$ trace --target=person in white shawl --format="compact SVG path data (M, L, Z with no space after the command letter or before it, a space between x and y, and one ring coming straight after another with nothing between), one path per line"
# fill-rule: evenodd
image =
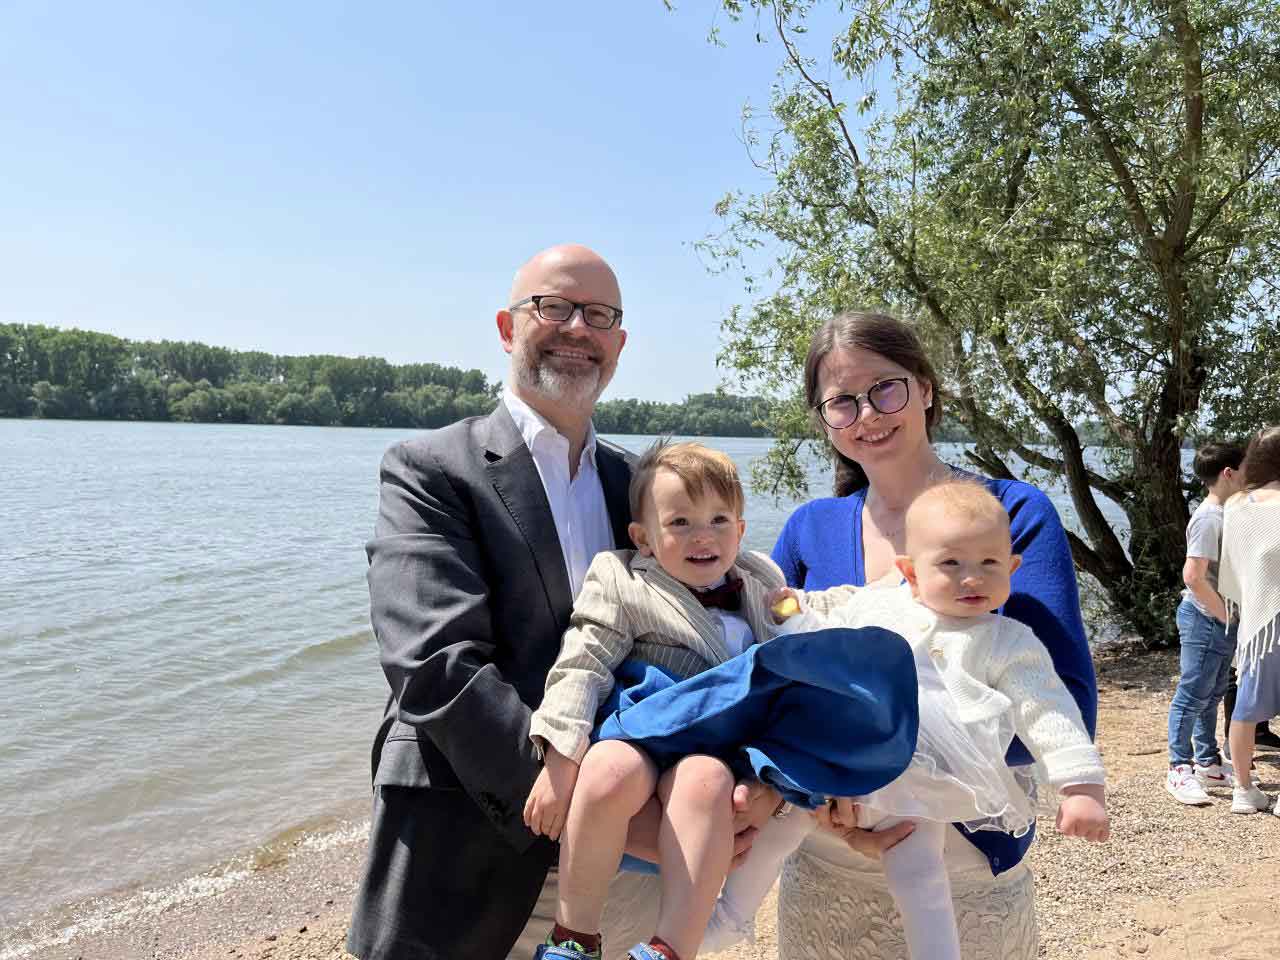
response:
M1280 817L1280 800L1275 803L1252 782L1251 767L1255 744L1256 723L1280 714L1280 653L1276 650L1280 637L1280 425L1262 429L1248 445L1243 465L1245 490L1231 498L1225 506L1218 588L1234 618L1239 620L1237 655L1239 690L1230 725L1229 738L1236 782L1233 792L1232 813L1249 814L1268 810Z

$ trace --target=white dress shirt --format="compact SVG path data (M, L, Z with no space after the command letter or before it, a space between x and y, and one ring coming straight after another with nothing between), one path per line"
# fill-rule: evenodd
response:
M707 610L714 616L721 628L721 638L730 657L742 654L755 640L751 627L745 618L740 614L727 611L719 607L712 607ZM690 588L695 595L702 592L715 589L724 584L727 578L723 576L714 583L704 588Z
M572 592L575 599L580 591L587 571L596 552L615 549L611 523L595 459L596 439L593 426L588 426L586 443L580 458L576 474L570 479L569 462L570 442L544 418L507 388L502 399L531 453L550 506Z

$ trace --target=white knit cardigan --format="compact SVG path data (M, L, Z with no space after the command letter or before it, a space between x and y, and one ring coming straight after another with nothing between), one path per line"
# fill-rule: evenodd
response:
M1263 656L1270 652L1280 639L1280 499L1259 500L1250 492L1231 498L1225 506L1218 588L1228 606L1233 619L1239 620L1236 668L1242 673L1254 669Z

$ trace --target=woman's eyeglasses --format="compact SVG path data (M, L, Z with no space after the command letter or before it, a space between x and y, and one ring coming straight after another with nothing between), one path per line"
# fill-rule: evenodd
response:
M832 397L815 405L820 417L827 426L837 430L847 428L857 421L861 413L863 400L870 404L873 410L882 414L890 414L898 412L906 406L909 398L909 377L888 378L873 384L866 392L858 394L843 394Z

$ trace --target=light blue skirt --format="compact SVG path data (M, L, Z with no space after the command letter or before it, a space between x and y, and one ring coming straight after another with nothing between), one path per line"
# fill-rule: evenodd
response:
M1274 647L1265 654L1251 670L1239 675L1237 697L1231 718L1233 722L1252 723L1267 721L1280 714L1280 647Z

